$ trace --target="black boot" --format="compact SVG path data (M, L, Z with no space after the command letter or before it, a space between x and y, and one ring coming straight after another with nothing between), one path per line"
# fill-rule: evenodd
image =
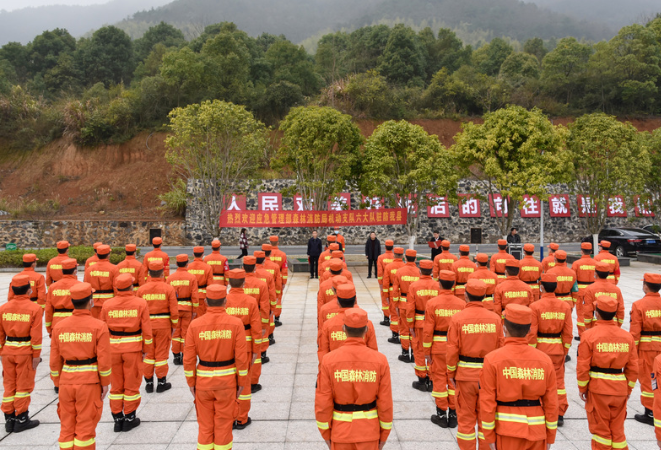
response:
M558 417L557 425L558 427L562 427L564 424L564 417L560 415Z
M5 428L6 433L10 433L14 431L15 419L15 415L14 413L10 414L5 414L5 421L6 419Z
M411 363L411 359L409 354L409 350L407 349L402 348L402 353L399 357L398 355L398 360L407 363Z
M278 315L276 318L275 316L274 323L275 327L279 327L282 326L282 321L281 323L280 318Z
M153 377L151 378L145 378L146 383L145 385L145 389L147 393L152 393L154 392L154 388Z
M238 430L242 430L249 426L252 422L251 418L249 416L247 420L245 423L241 423L237 421L234 424L233 428Z
M568 353L565 357L565 361L566 363L571 361L571 358L569 354Z
M645 413L643 414L637 414L634 416L635 420L641 423L646 424L652 426L654 426L654 422L653 411L649 409L645 408Z
M274 338L274 335L272 334L270 334L268 338L269 340L269 345L271 346L276 344L276 342Z
M579 341L581 340L580 336L574 336L574 340L581 342Z
M458 425L456 410L450 409L448 411L448 427L451 428L456 428Z
M158 382L157 389L156 388L157 393L162 393L172 388L171 383L170 383L166 381L166 377L162 377L164 378L158 378Z
M433 392L433 384L432 380L428 377L426 379L427 388L427 392Z
M388 316L384 316L384 321L383 319L380 323L380 325L385 326L390 326L390 318Z
M261 384L251 384L251 394L254 393L258 392L262 390L262 388Z
M136 417L136 413L135 411L125 416L122 430L123 432L127 432L139 426L141 422L139 418Z
M112 412L112 416L114 420L114 432L120 432L123 430L124 422L124 416L123 412L121 412L116 414Z
M262 352L261 355L261 360L262 364L268 364L266 363L270 362L270 359L267 355L266 357L266 352Z
M183 357L182 353L173 353L174 357L173 360L173 364L176 365L183 365Z
M396 332L392 332L392 337L388 339L389 344L390 343L397 344L401 344L399 336L400 335Z
M29 417L29 412L27 411L16 417L14 425L13 433L18 433L23 431L37 427L41 423L37 420L31 420Z
M413 388L422 392L427 392L427 384L426 380L428 380L424 377L418 377L418 381L413 381L412 386Z
M436 414L431 416L431 422L443 428L448 428L448 421L447 416L445 411L437 407L436 410Z
M59 387L55 386L54 388L54 392L57 394L59 394Z

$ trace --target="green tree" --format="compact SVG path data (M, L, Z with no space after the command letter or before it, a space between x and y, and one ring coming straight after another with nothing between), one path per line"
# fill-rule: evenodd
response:
M488 44L480 48L473 53L473 58L475 66L483 73L490 76L496 76L500 71L501 66L510 54L514 52L513 47L502 38L495 38Z
M344 32L338 32L324 35L319 41L315 56L316 70L326 82L326 84L330 84L346 76L349 71L349 60L350 36Z
M452 148L462 175L477 179L485 194L498 194L502 195L501 211L507 210L508 214L496 219L502 236L506 235L511 228L514 214L526 195L536 196L543 201L548 198L548 185L555 183L565 181L570 168L569 158L564 145L565 132L563 128L554 127L542 111L536 108L530 111L518 106L511 106L485 115L483 124L466 123L462 127L463 131L454 138L456 143Z
M468 46L464 47L463 42L459 39L454 31L446 28L441 28L438 33L437 42L437 46L438 68L447 68L449 73L453 73L463 65L470 63L472 52L472 47Z
M220 235L219 218L229 205L231 195L245 192L246 181L252 177L259 164L259 159L267 144L267 130L263 124L255 119L252 114L240 106L225 102L214 100L175 109L170 113L170 133L166 138L166 160L172 165L174 173L181 178L193 182L193 193L202 206L203 223L207 232L216 237Z
M539 64L535 56L525 53L511 53L501 66L500 77L506 81L511 87L519 87L531 79L539 79Z
M282 119L292 107L302 104L304 100L304 96L301 90L300 86L286 81L279 81L268 86L263 94L260 98L257 109L263 117L271 121L276 121Z
M432 78L431 82L423 94L422 101L425 107L442 112L447 115L454 114L468 114L471 110L471 89L465 82L450 75L447 68L443 68L436 73Z
M277 83L282 81L286 81L292 84L298 85L304 95L309 96L317 93L320 85L320 80L314 70L314 59L310 57L302 46L297 46L286 40L281 40L272 44L267 51L265 55L265 59L273 68L273 81Z
M0 59L0 94L5 94L9 93L13 84L16 79L16 75L13 67L7 60Z
M237 102L245 101L248 95L251 60L250 49L241 36L229 30L224 30L205 43L201 53L204 59L203 83L214 97Z
M5 60L12 66L18 82L23 83L27 80L29 64L29 55L27 47L18 42L9 42L0 48L0 60Z
M134 43L136 57L138 61L142 61L146 59L154 49L158 43L166 47L179 47L185 43L185 39L183 33L178 29L171 25L161 21L158 25L150 27L141 38L136 40Z
M407 229L410 249L414 246L421 216L422 209L428 205L427 194L434 194L447 196L456 191L456 184L458 180L451 155L441 143L436 135L430 135L420 126L403 120L383 122L366 141L363 159L363 167L360 183L361 192L366 196L384 198L389 205L407 209Z
M280 124L280 130L283 134L280 148L272 164L275 169L287 169L294 175L295 183L286 193L292 194L299 193L302 197L305 210L326 210L329 197L344 190L356 171L359 163L359 149L364 141L359 129L352 121L351 117L332 108L311 106L293 108Z
M346 88L347 93L353 104L354 111L365 117L374 118L384 118L388 116L390 112L390 108L393 103L392 93L385 78L376 71L372 70L362 74L358 74L350 78Z
M349 69L350 72L359 73L378 68L380 58L383 54L388 43L391 30L387 25L377 25L359 28L350 34Z
M192 92L200 87L203 79L204 65L202 58L188 47L183 47L182 49L167 52L163 57L162 64L160 68L160 72L166 84L173 87L175 89L177 101L177 106L179 106L181 97L183 94Z
M119 28L112 26L107 26L97 30L87 44L83 48L82 63L87 76L87 83L91 85L101 81L107 86L122 83L129 84L135 67L134 62L133 45L129 36Z
M76 40L71 36L67 30L58 28L51 31L46 31L36 37L28 46L28 52L30 60L30 72L33 76L39 74L43 75L49 70L53 69L58 63L60 55L67 54L72 55L76 48Z
M645 189L648 195L656 217L661 216L661 127L652 133L646 135L647 138L645 143L648 149L650 158L649 174L646 180Z
M642 135L629 123L621 123L612 116L601 113L583 115L570 125L567 145L573 164L570 186L574 194L581 195L590 199L594 209L593 213L586 214L585 223L587 229L594 237L596 249L596 236L604 225L610 198L620 195L630 198L634 195L644 193L646 176L651 164L649 153Z
M564 100L566 104L569 104L572 98L572 94L585 82L586 73L589 59L593 51L590 45L579 43L574 37L568 37L560 40L556 48L545 56L543 60L543 67L542 80L547 92L552 96Z
M524 43L524 47L523 51L528 54L532 55L536 57L540 66L541 66L543 59L547 55L548 51L545 45L543 40L537 37L535 38L529 39Z
M426 63L422 47L419 41L418 37L412 29L399 23L392 30L383 53L379 59L379 72L383 74L390 82L401 85L412 84L422 84L426 76Z

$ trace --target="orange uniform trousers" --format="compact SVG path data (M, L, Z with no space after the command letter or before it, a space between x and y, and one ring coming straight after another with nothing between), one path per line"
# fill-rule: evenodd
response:
M549 355L554 366L556 375L558 396L558 413L560 416L564 416L568 408L568 403L566 391L565 386L565 355Z
M391 298L389 304L390 324L390 328L391 332L400 333L399 324L400 319L397 306L398 302Z
M595 394L589 391L586 406L589 430L592 434L592 449L599 450L609 450L613 448L620 449L627 449L624 425L627 413L627 397L623 396L614 396Z
M331 450L378 450L379 441L371 441L369 442L365 442L348 444L344 443L337 443L331 442Z
M457 433L457 439L458 445L461 450L476 450L476 440L475 425L478 425L479 450L488 450L489 446L486 443L483 438L481 421L479 419L479 381L462 381L456 380L456 408L458 424Z
M149 349L144 360L144 377L150 379L156 374L156 378L163 378L167 376L169 367L168 364L169 351L171 346L172 331L169 327L164 329L153 329L153 346L149 347Z
M251 384L258 384L261 376L262 369L262 365L261 354L258 354L256 359L254 363L250 365L249 369L250 371ZM268 336L262 336L261 333L257 333L257 339L263 339L267 344L266 348L268 348ZM263 342L262 345L259 347L261 352L265 352L266 350L264 347ZM253 354L249 353L249 361L252 361L252 355ZM248 345L249 349L252 346ZM255 336L252 337L255 339Z
M110 407L113 414L118 414L123 411L125 415L136 411L141 402L140 388L142 380L142 352L128 352L124 353L111 353L112 362L111 383L109 398Z
M272 334L275 328L274 318L269 310L269 323L262 323L263 327L265 331L261 348L261 352L266 352L270 346L270 343L268 337L271 333Z
M411 336L411 345L413 350L414 360L414 368L416 376L423 378L429 376L428 370L424 356L424 352L422 344L423 331L423 327L415 327L415 337ZM421 324L424 322L418 322Z
M531 441L524 439L517 438L513 437L496 435L496 439L497 449L514 450L546 450L547 445L545 440L539 441Z
M429 369L430 377L433 384L433 390L431 394L435 401L436 406L440 409L444 410L451 409L456 410L455 389L448 385L447 369L446 358L446 354L432 354L432 360Z
M216 449L228 450L232 449L233 436L232 431L233 424L239 414L239 406L234 389L226 389L224 390L196 390L196 395L195 404L199 429L198 434L198 448L207 448L211 445L214 445Z
M59 440L60 449L89 450L95 450L96 427L102 415L103 403L101 399L101 384L85 384L83 385L60 385L59 400L57 411L61 422L61 428Z
M172 337L172 353L182 353L184 348L185 338L188 328L192 320L192 312L188 311L179 310L179 319L175 326L174 333Z
M1 409L3 413L8 414L16 413L16 415L21 414L29 409L30 397L35 385L35 371L32 367L32 354L28 355L8 355L2 357L3 378L4 392Z
M653 351L638 351L639 359L639 379L641 387L641 404L646 408L653 411L654 397L654 391L652 388L652 380L651 376L653 372L653 363L658 353Z
M384 315L384 317L390 317L390 307L388 303L389 296L388 292L383 292L382 284L380 284L379 287L381 296L382 308L382 312Z
M411 344L411 338L408 323L406 319L407 313L406 302L406 298L403 298L404 301L398 302L399 330L400 339L402 348L409 351Z
M251 387L249 386L244 389L238 399L239 409L238 420L240 423L244 423L247 421L249 412L251 407ZM247 357L248 361L252 361L252 352L248 352ZM253 368L251 366L250 370Z

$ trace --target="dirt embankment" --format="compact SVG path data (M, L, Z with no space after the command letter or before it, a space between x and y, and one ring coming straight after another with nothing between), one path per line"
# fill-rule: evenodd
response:
M43 213L43 218L103 220L103 219L146 220L162 217L163 213L158 208L161 203L157 196L169 191L171 170L165 159L164 133L142 133L124 144L104 146L92 149L78 148L66 139L60 139L39 150L18 155L8 155L0 164L0 199L14 205L31 201L44 202L51 200L59 202L60 208L57 213ZM429 133L437 135L445 146L452 145L454 136L461 131L461 121L442 119L438 120L414 120L413 123L420 125ZM661 126L661 118L627 119L640 131L652 131ZM372 134L381 121L361 120L356 123L366 137ZM571 122L572 118L558 118L553 123L566 125ZM483 122L481 118L470 118L463 121Z

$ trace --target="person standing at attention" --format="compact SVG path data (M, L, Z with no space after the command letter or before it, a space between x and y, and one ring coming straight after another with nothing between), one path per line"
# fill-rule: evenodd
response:
M365 245L365 254L368 260L368 274L367 278L371 278L373 267L375 277L377 277L377 260L381 253L380 241L376 238L376 234L372 232L369 237Z
M249 241L248 243L247 234L247 230L244 228L242 228L240 233L239 244L239 248L240 246L241 254L236 259L240 259L248 255Z
M312 234L312 237L308 240L307 254L309 258L310 275L310 279L318 278L318 265L320 256L323 252L322 243L318 236L316 229Z

